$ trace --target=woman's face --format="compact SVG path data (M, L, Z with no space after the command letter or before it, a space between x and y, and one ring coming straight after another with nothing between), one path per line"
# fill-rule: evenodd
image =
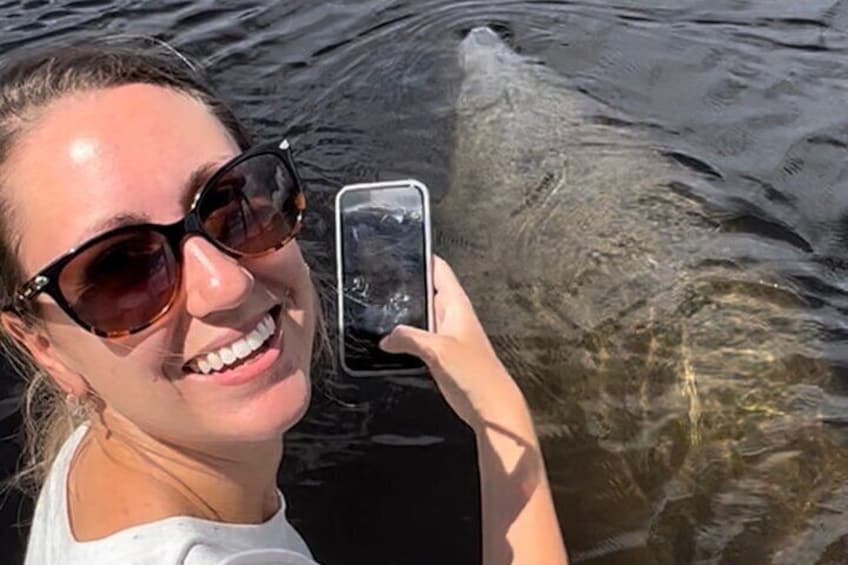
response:
M195 236L183 240L182 287L173 308L150 328L119 340L105 340L80 328L47 296L38 297L47 333L43 343L49 371L67 391L77 394L93 390L109 409L155 437L180 444L218 444L272 439L294 424L303 414L310 398L309 371L316 312L313 285L296 241L266 256L237 260L222 253L201 237ZM194 172L211 163L221 165L240 152L236 142L201 102L167 88L138 84L79 93L61 98L41 111L14 148L5 170L6 199L12 207L13 229L20 237L20 256L27 278L81 242L107 230L108 224L125 215L144 216L154 223L170 224L186 214L184 188ZM185 363L246 337L267 313L282 304L276 323L278 330L272 338L272 364L256 362L253 372L245 364L237 381L184 371Z

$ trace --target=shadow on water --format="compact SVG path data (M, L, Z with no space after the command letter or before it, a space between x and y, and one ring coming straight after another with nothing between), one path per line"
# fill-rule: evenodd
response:
M848 493L840 485L846 474L846 324L848 111L843 101L848 65L848 2L701 0L520 2L370 1L337 3L170 1L0 1L0 49L4 50L82 29L159 35L202 61L223 93L263 138L290 132L311 194L304 249L315 270L329 277L332 266L331 202L336 189L345 183L412 175L426 182L437 201L447 198L453 149L454 103L459 81L455 61L458 40L475 25L490 24L522 54L558 72L562 86L599 102L594 124L636 132L704 182L675 189L710 210L722 260L702 268L768 271L804 303L803 314L822 344L816 355L767 360L750 389L728 381L700 389L699 444L678 409L685 393L671 386L687 368L662 357L652 365L631 365L650 347L679 351L678 341L652 342L650 332L636 335L615 358L604 357L611 326L582 334L531 335L489 326L495 343L536 406L557 406L557 419L545 419L540 428L559 515L574 561L590 563L678 563L841 562L846 548ZM472 440L426 379L359 381L322 373L307 419L289 434L281 483L289 500L290 517L324 563L477 563L480 525ZM517 285L515 308L541 316L557 304L563 288ZM450 253L477 245L449 226L443 228L435 250ZM763 285L742 280L731 289L711 288L714 297L757 299ZM4 435L13 434L20 422L8 409L13 385L6 379L0 404ZM4 524L28 515L28 504L12 498L2 507ZM549 182L535 176L528 206L544 206ZM3 544L18 562L20 532L4 528ZM16 448L13 441L2 442L4 472L9 473ZM718 375L725 358L708 358L699 370ZM777 314L759 335L785 331ZM684 300L689 318L708 310ZM786 305L775 292L769 303Z

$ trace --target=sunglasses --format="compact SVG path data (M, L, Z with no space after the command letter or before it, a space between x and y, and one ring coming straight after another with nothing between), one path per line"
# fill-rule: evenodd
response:
M22 314L40 293L48 294L80 326L101 337L114 338L136 333L148 327L168 312L178 295L181 284L182 242L188 235L199 235L229 256L236 258L262 256L281 248L295 237L300 229L306 204L302 184L296 170L288 140L278 143L256 146L231 160L215 172L197 193L186 216L177 222L166 225L147 223L124 226L106 232L69 251L46 267L19 288L12 303L2 309Z

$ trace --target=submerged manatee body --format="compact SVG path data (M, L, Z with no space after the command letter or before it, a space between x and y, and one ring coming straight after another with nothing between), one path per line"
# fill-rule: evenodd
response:
M627 129L601 117L610 111L570 88L552 71L511 51L489 28L477 28L461 42L459 55L462 79L458 97L451 181L447 194L434 209L436 248L455 267L496 347L529 399L543 442L558 511L573 557L631 563L750 562L753 555L788 562L825 551L848 531L845 525L820 533L820 522L848 509L844 455L821 423L818 390L831 377L826 366L818 361L818 344L798 297L779 278L728 253L734 236L724 233L695 195L707 180L659 151L643 132Z

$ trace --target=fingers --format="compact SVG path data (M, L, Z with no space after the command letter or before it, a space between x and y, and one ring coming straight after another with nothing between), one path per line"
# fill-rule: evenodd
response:
M469 301L466 294L454 272L447 262L437 255L433 255L433 272L434 286L437 293L437 303L442 302L446 304L452 304L458 301Z
M437 362L436 347L436 341L441 337L421 329L404 325L398 325L392 332L381 340L379 344L380 348L389 353L399 354L403 353L413 355L420 358L430 367Z
M448 292L449 293L457 289L461 290L461 286L452 269L444 259L434 254L433 257L433 271L434 285L438 293Z
M434 312L435 318L434 323L436 327L432 328L434 332L438 333L440 328L444 321L446 316L447 310L446 306L443 300L436 298L434 301Z

